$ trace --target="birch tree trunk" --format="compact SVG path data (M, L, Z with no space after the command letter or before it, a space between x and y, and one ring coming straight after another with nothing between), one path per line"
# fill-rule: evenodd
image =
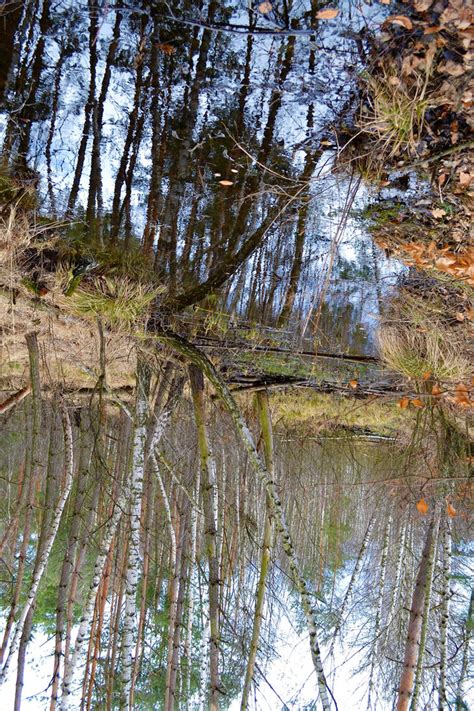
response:
M311 601L311 595L306 582L301 573L291 537L286 523L282 505L274 483L261 460L256 449L252 436L229 389L210 361L201 351L181 337L176 334L157 332L155 336L158 340L168 345L183 355L206 375L214 387L219 398L225 406L234 424L236 432L244 447L251 463L259 477L271 501L277 530L280 537L284 551L288 558L290 570L299 593L309 632L311 654L318 681L318 685L323 711L329 711L331 706L330 694L332 698L324 671L318 639L318 630L316 620L316 614Z
M72 429L67 409L63 406L62 413L65 443L65 457L66 481L62 492L56 505L52 518L51 529L44 545L44 549L32 579L29 592L16 626L8 654L0 675L0 684L5 681L11 660L18 647L26 618L30 610L34 607L39 586L46 568L51 550L56 537L63 511L70 492L73 480L73 469L74 463L73 458Z
M333 652L335 642L343 624L345 611L349 602L360 571L374 525L376 520L375 516L372 516L367 527L357 558L340 610L338 614L338 620L334 632L329 652L330 656Z
M189 711L189 704L191 693L192 648L192 635L193 625L194 603L193 576L196 563L198 516L197 506L193 505L191 512L191 547L188 578L188 588L187 595L188 599L187 606L187 622L185 643L184 650L184 658L186 662L183 685L186 704L186 711ZM197 503L199 499L201 471L198 466L196 476L196 480L194 492L194 499Z
M469 651L473 628L474 598L474 587L471 592L470 602L465 624L464 636L463 653L461 667L456 693L456 711L465 711L465 706L464 702L465 694L465 685L467 676L469 661Z
M444 711L448 708L446 682L447 644L447 633L449 622L450 591L451 569L451 550L452 542L450 526L448 520L445 518L443 530L443 545L442 578L441 607L440 612L441 617L440 624L440 665L438 711Z
M425 649L428 626L431 601L431 594L433 578L437 549L437 540L439 520L439 514L435 511L436 520L434 526L432 543L429 551L428 566L426 577L425 594L423 609L423 616L415 676L411 706L411 711L415 711L418 707L418 699L421 688L422 675L423 669L423 661Z
M274 529L271 502L267 492L266 499L265 521L260 570L257 586L253 628L241 702L241 711L247 711L251 686L253 678L260 634L261 623L263 619L263 611L267 573L270 565L271 553L274 535ZM268 395L267 391L257 391L257 405L264 448L264 461L269 476L273 479L275 475L272 426Z
M380 573L377 593L378 595L378 601L374 628L372 652L371 653L371 663L368 688L368 709L371 708L372 693L374 689L374 680L376 656L378 642L381 632L382 611L385 588L385 583L387 564L389 544L392 521L392 517L389 515L384 532L381 558L380 565Z
M428 582L430 559L435 522L433 517L428 527L412 599L405 649L403 668L398 693L396 711L407 711L412 693L416 668L417 666L423 619L423 613L426 587Z
M130 514L128 552L128 556L125 575L125 599L122 643L121 708L126 709L131 708L130 700L135 644L134 635L137 607L137 589L141 566L141 539L140 530L147 433L149 380L150 374L147 366L140 361L137 366L137 394L132 469L127 494Z
M217 710L219 706L220 683L219 678L219 646L220 634L219 611L219 562L217 550L216 475L214 463L208 440L204 399L204 382L201 370L192 364L189 368L190 380L198 438L198 442L203 486L203 503L205 522L205 529L208 564L209 621L210 625L210 649L209 653L210 667L210 692L209 707L211 711Z

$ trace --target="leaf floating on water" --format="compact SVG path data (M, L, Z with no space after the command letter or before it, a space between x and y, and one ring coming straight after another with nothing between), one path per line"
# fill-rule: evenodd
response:
M172 45L167 43L162 43L157 46L160 50L160 51L167 55L171 55L175 53L176 52L176 48Z
M233 185L233 181L228 180L224 179L219 181L219 184L223 186L231 186Z
M449 517L455 517L457 514L457 512L455 508L449 503L447 503L447 513Z
M387 22L405 27L408 31L413 29L413 24L411 20L407 16L399 15L392 15L387 18Z
M424 515L428 512L429 508L428 504L427 503L424 499L425 498L421 498L417 503L416 506L417 510L423 515Z
M401 409L405 409L408 407L409 403L409 398L406 396L405 396L398 401L398 405Z
M272 9L272 5L269 1L265 1L261 3L260 3L258 7L259 12L263 14L268 14Z
M338 16L340 10L336 9L328 9L330 8L319 11L316 15L316 18L326 20L333 19Z

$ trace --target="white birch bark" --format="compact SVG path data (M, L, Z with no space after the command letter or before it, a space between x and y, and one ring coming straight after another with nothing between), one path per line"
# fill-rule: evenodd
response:
M62 694L59 704L60 711L68 711L73 708L74 681L77 667L84 650L85 642L89 637L96 600L107 557L121 517L126 505L126 497L122 494L116 504L111 517L108 521L98 555L95 562L93 574L80 622L71 658L65 668L62 686Z
M225 406L234 424L236 432L246 451L250 461L261 481L271 501L275 523L284 551L288 558L290 570L299 594L309 633L311 655L317 678L318 688L322 705L324 711L329 711L331 707L331 699L332 695L324 672L319 644L315 610L312 603L311 595L306 582L302 575L290 533L286 523L282 504L273 480L269 475L257 452L251 433L241 414L239 409L227 386L210 361L201 351L181 337L170 333L157 333L157 339L167 344L182 354L203 371L213 385L220 399Z
M437 543L439 520L439 515L435 512L436 519L434 524L432 545L429 553L427 574L425 590L425 596L423 608L423 616L419 646L419 650L416 668L411 706L411 711L415 711L418 707L419 696L422 684L423 663L428 627L431 602L431 595L433 579L433 574L437 552Z
M137 386L137 395L136 418L133 448L132 469L128 487L128 495L130 518L129 531L128 554L125 573L125 593L124 616L122 636L121 708L130 708L130 698L135 646L134 636L137 608L137 590L141 564L140 537L140 523L145 464L145 449L147 433L146 429L148 409L147 397L143 390L143 384L139 376Z
M64 508L72 486L74 464L72 430L69 415L65 407L62 407L62 418L64 431L65 451L65 461L66 477L64 486L52 516L50 531L44 545L44 549L31 583L27 598L17 621L7 657L0 674L0 685L5 681L12 658L18 648L20 641L26 617L35 604L38 590L40 584L48 562L50 553L55 540Z
M367 527L357 558L343 601L338 614L338 620L333 634L333 638L330 647L329 654L332 654L337 637L341 630L344 619L345 612L352 595L353 590L363 562L364 557L376 519L373 515Z
M472 631L474 627L473 623L474 603L474 586L471 591L470 601L465 623L464 634L463 652L462 657L461 668L457 685L456 694L456 710L463 708L462 703L466 696L465 689L466 681L468 677L469 658L470 644L472 636Z
M444 711L448 706L447 700L446 677L447 649L447 633L449 621L450 591L451 569L451 553L452 543L451 532L448 520L445 520L443 530L443 548L442 571L442 587L440 613L441 617L440 624L440 669L438 697L438 711Z
M368 709L371 709L372 698L372 694L374 690L374 676L375 672L376 652L381 630L382 611L384 594L389 543L392 520L391 514L385 525L380 566L380 572L378 588L377 592L378 596L378 601L375 620L373 643L371 657L371 663L368 688Z
M184 649L184 656L186 660L186 664L183 685L186 703L186 710L189 711L190 706L191 686L192 654L192 632L193 626L194 604L193 580L196 561L197 544L198 510L194 505L191 511L191 549L189 565L188 599L187 612L187 621L185 642ZM199 499L201 467L197 467L196 480L194 492L194 499L197 503Z

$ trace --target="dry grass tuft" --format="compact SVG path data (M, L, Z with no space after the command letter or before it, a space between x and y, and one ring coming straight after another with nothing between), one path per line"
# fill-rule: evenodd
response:
M380 327L378 336L380 356L390 369L404 376L415 379L423 379L428 372L434 380L458 382L469 379L472 372L471 361L467 354L469 335L464 329L449 328L436 303L429 304L424 301L405 295L405 298L394 303L391 320Z
M362 77L365 87L365 95L367 103L362 109L358 124L362 133L369 134L373 140L372 151L376 162L388 160L404 152L415 156L423 129L425 113L428 106L427 91L430 68L429 63L423 73L418 73L409 84L400 77L400 71L393 61L387 60L377 66L377 72L373 74L366 73Z
M63 295L60 298L62 308L78 316L95 318L99 316L109 325L117 327L123 326L128 328L140 321L145 315L152 303L163 288L140 283L124 277L107 278L101 277L94 280L82 288L77 288L69 298Z

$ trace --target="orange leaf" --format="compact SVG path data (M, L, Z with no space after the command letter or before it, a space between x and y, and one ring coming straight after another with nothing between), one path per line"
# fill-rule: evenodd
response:
M356 389L358 386L358 381L354 379L350 381L349 380L349 385L352 389Z
M465 384L459 383L456 387L456 392L455 399L458 404L469 404L469 398L468 394L469 392L468 388Z
M435 384L432 388L432 395L435 397L437 397L441 395L442 391L439 385Z
M423 515L425 515L428 511L429 507L424 498L422 498L417 502L416 506L417 510Z
M163 43L158 45L158 47L163 53L167 55L171 55L175 53L176 52L176 48L172 45L167 43Z
M447 513L449 517L455 517L457 514L457 512L455 508L449 503L447 505Z
M432 372L430 371L425 371L427 372L423 373L423 380L427 380L432 376Z
M406 396L405 396L398 401L398 406L402 409L406 409L408 406L409 402L409 398Z
M328 9L330 8L319 11L316 15L316 18L319 19L325 19L323 20L333 19L338 16L339 12L339 10L335 9Z
M416 399L411 400L411 404L415 407L420 408L424 407L424 403L418 398L414 398Z
M413 30L413 24L411 20L407 17L402 15L392 15L387 18L387 22L394 24L400 25L404 27L408 30Z

